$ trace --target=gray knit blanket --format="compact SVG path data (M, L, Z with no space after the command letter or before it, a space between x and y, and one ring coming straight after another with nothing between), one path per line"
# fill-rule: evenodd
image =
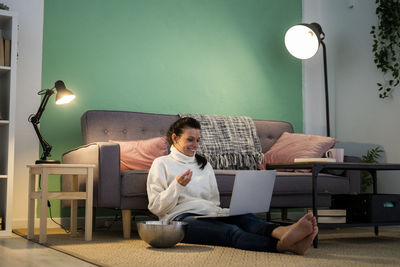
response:
M192 117L199 121L201 125L201 134L199 147L197 153L206 157L214 169L257 169L257 165L263 162L263 157L261 145L256 130L253 120L251 118L243 116L235 117L231 116L192 114L179 114L180 118L187 117Z

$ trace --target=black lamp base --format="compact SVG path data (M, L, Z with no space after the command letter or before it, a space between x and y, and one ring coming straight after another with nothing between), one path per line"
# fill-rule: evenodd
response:
M60 164L60 161L58 160L37 160L36 159L35 164Z

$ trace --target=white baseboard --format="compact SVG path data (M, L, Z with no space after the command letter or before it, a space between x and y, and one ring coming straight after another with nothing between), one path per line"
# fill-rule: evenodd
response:
M0 237L7 237L11 236L11 231L9 230L1 230L0 233Z

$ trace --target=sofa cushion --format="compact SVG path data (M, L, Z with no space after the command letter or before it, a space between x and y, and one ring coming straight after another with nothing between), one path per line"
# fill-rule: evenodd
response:
M273 195L312 194L312 173L281 172L277 172L274 186ZM341 194L349 193L349 182L347 177L333 175L329 174L319 173L318 178L318 193ZM233 187L236 171L220 170L215 170L218 187L221 196L231 195Z
M319 158L323 156L327 150L333 147L336 142L335 138L313 135L300 134L284 132L274 145L264 155L264 159L265 163L273 164L274 163L289 163L294 162L294 158Z
M158 137L144 140L120 141L110 140L108 141L112 142L120 144L120 165L121 171L135 170L146 169L150 169L151 165L155 158L160 156L167 155L168 151L167 145L167 141L166 137Z
M285 172L277 172L274 188L273 195L286 195L305 194L312 195L312 173ZM319 173L318 176L318 193L337 194L348 194L350 190L349 181L348 177Z
M275 195L308 194L312 194L312 173L281 172L277 172L273 193ZM125 197L142 196L147 196L146 189L146 185L148 170L134 170L121 173L121 195ZM345 194L349 192L349 182L347 177L333 175L320 173L318 176L318 193L341 194ZM232 192L236 171L224 170L215 170L218 187L221 197L226 196L230 196Z
M285 203L284 207L309 207L311 202L312 186L312 178L310 173L277 172L276 180L274 185L273 198L287 196L289 203ZM146 208L147 194L146 185L148 170L133 170L121 173L121 193L122 199L129 198L142 198L145 200L142 208ZM348 178L344 177L320 173L318 176L318 183L319 205L329 206L330 194L346 194L350 191ZM215 170L215 173L220 194L221 207L225 208L229 207L236 171L228 170ZM305 201L301 202L293 201L293 198L303 197ZM273 201L271 207L278 207L277 203L282 203L282 201ZM328 196L323 202L321 196Z

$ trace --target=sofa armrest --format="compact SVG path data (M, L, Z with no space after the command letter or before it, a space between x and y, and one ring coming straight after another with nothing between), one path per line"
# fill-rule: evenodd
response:
M95 207L112 208L120 208L120 202L121 183L120 174L120 149L119 144L107 142L97 142L78 147L63 154L62 158L62 162L67 164L78 163L93 164L97 165L94 170L93 199L93 204ZM66 191L71 190L71 180L68 175L63 175L62 180L62 188ZM79 179L79 187L84 186L85 183Z
M353 194L357 194L361 192L361 171L357 170L347 170L345 173L345 175L349 178L350 188L349 193ZM362 160L360 157L354 156L345 156L344 158L344 162L362 162Z

